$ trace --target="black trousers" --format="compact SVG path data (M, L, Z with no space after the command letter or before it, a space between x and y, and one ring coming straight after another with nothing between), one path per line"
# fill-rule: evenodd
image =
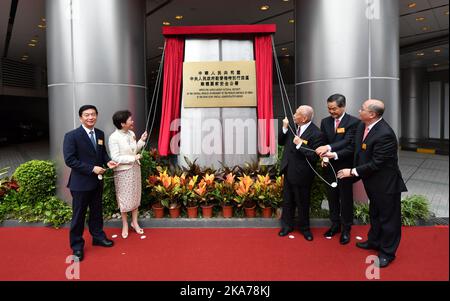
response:
M89 232L94 239L102 240L106 238L106 234L103 230L103 222L102 199L103 188L100 184L95 190L78 192L79 191L71 191L73 199L72 207L73 211L70 232L70 245L72 250L83 250L85 241L84 243L83 235L87 210L89 207L89 221L88 219Z
M334 225L342 225L344 230L350 231L351 227L353 223L353 179L350 178L338 179L338 187L334 188L327 186L327 193L329 205L330 219ZM334 179L330 181L334 181Z
M380 249L379 255L383 255L391 259L395 258L396 252L400 243L401 235L401 228L402 224L401 219L401 193L387 194L382 192L372 193L367 192L370 201L369 208L370 221L371 225L368 235L368 240Z
M310 230L310 220L309 216L310 208L310 201L311 185L301 186L290 183L286 178L284 182L283 193L282 215L281 219L282 227L287 228L287 227L292 228L294 227L294 223L295 209L298 208L299 225L300 231Z

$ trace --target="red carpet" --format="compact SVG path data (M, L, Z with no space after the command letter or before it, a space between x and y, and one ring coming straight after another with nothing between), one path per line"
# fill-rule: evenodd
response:
M232 281L278 281L321 280L366 280L365 271L368 266L365 262L366 256L377 253L355 248L355 237L360 236L365 240L368 226L353 226L351 243L345 246L340 246L338 237L328 241L321 235L326 229L313 229L314 242L306 242L298 232L294 232L295 239L277 237L277 229L146 229L147 238L142 240L139 235L133 233L124 241L120 236L120 229L106 229L108 235L117 234L119 238L114 239L116 245L112 248L92 247L90 236L86 231L85 259L80 265L80 280L123 280ZM71 255L68 236L68 229L57 230L46 228L0 228L0 280L66 280L66 257ZM386 269L381 269L380 280L449 280L449 227L405 227L402 233L402 239L396 260Z

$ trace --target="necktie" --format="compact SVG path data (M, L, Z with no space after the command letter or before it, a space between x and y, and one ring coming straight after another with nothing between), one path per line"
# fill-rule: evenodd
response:
M365 140L369 132L369 129L366 125L363 138L363 142Z
M338 130L340 124L340 120L338 119L336 119L335 122L335 131L337 131L337 128Z
M94 137L94 131L90 131L89 134L92 145L93 143L94 149L96 149L96 145Z
M301 132L301 128L302 127L298 126L297 131L297 136L300 137Z

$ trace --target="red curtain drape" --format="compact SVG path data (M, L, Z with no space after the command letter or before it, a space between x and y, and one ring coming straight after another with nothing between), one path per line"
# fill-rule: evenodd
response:
M184 47L185 41L184 37L166 37L166 43L164 63L163 91L162 102L162 111L160 131L158 144L158 148L160 155L165 156L177 152L177 150L171 150L170 146L172 137L174 137L178 131L178 126L171 126L172 121L177 121L180 117L180 106L183 62L184 56Z
M273 83L273 56L271 35L267 34L262 35L256 35L254 44L256 61L257 93L257 104L258 126L258 150L261 155L275 154L275 139L273 121L273 91L272 87Z

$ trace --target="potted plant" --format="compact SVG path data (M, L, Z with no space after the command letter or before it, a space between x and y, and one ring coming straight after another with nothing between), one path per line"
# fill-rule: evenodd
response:
M254 184L254 197L258 205L262 210L262 217L268 218L272 217L273 212L272 208L273 202L274 197L272 193L272 187L273 183L268 174L264 175L266 176L257 175L257 179Z
M219 203L222 208L222 214L224 218L231 218L233 215L233 200L235 196L234 186L235 182L235 176L231 172L226 175L224 182L216 182L215 186L214 195L216 199Z
M235 191L237 195L233 200L237 203L237 207L239 208L243 207L246 217L256 217L256 203L253 198L253 192L252 187L254 182L251 177L244 174L243 176L238 178L239 182L235 183Z
M195 193L194 190L198 177L197 175L187 180L186 180L184 185L182 185L182 190L180 195L182 203L186 207L187 211L188 218L197 218L198 214L198 201ZM185 175L185 173L182 174Z
M202 209L202 215L204 218L208 218L212 217L212 215L215 199L214 192L213 194L215 183L215 175L207 173L198 184L198 188L193 190L194 191Z
M161 199L159 198L159 194L156 190L155 188L160 182L160 177L156 175L151 175L146 179L147 184L146 188L149 188L150 193L153 200L152 205L152 210L154 214L155 218L163 218L164 216L164 207L161 203ZM157 169L160 173L161 175L162 169L158 165Z
M160 171L158 179L160 183L154 187L154 189L158 195L158 199L159 199L162 206L169 209L170 215L173 219L180 216L180 205L179 198L181 190L181 178L177 176L169 176L166 169L162 171Z

